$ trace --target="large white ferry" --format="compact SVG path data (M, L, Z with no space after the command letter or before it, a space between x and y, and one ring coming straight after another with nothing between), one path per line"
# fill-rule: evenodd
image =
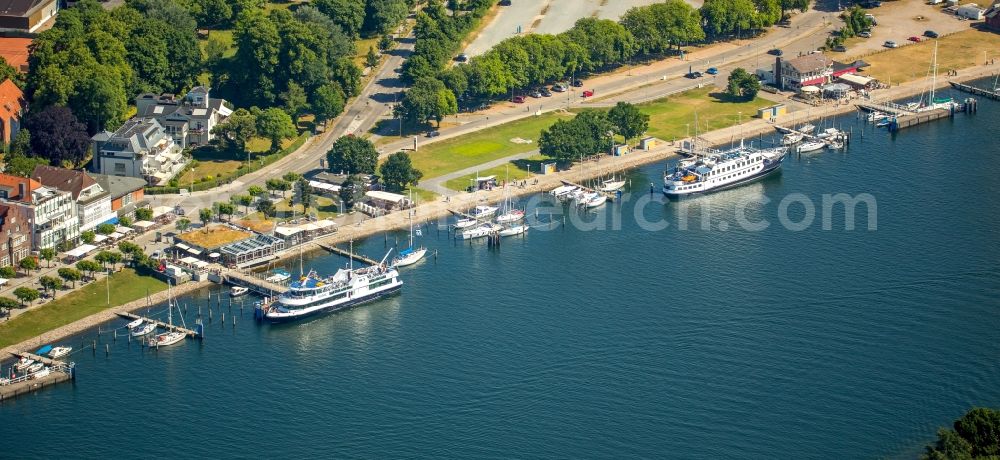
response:
M759 179L779 169L785 156L786 149L781 147L766 149L758 149L741 146L732 150L709 152L708 154L682 160L673 168L667 170L664 175L663 193L668 196L680 196L717 191L733 187Z
M275 303L267 308L263 318L272 323L281 323L300 319L320 313L336 311L375 300L398 291L403 285L396 269L386 264L384 257L380 264L357 269L349 268L340 269L334 275L324 278L320 277L313 271L296 281L291 283L287 292L279 296Z

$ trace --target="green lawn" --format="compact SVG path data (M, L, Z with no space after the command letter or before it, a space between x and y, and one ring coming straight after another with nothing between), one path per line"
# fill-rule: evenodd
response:
M523 119L478 131L455 138L429 144L412 153L411 157L416 168L423 172L425 179L435 177L454 171L463 169L500 158L530 151L538 148L537 142L540 132L551 125L558 119L570 119L572 115L567 114L548 113L540 116ZM525 139L531 139L532 143L515 143L510 140L518 137Z
M412 192L414 200L419 204L424 203L436 201L440 197L437 193L417 187L416 188L412 188ZM407 189L402 192L402 194L409 196L411 191L411 189Z
M650 116L648 135L664 140L669 140L686 137L689 128L691 137L695 132L694 118L696 112L698 119L698 132L703 133L737 124L740 116L744 122L754 116L759 108L770 106L775 103L759 98L745 102L732 102L716 97L722 95L714 93L707 89L700 89L686 92L663 99L640 105L640 110Z
M65 293L50 303L31 311L26 312L0 325L0 347L18 343L108 308L107 299L108 289L103 279L69 293ZM152 277L137 275L133 269L124 269L111 277L110 288L111 306L119 306L129 302L166 289L166 283Z
M197 162L196 166L190 167L182 174L178 180L179 184L183 187L195 180L196 182L206 177L216 178L231 173L244 163L245 159L237 159L233 157L231 152L225 151L218 151L210 149L199 149L194 157Z
M479 171L478 176L483 177L493 175L497 176L498 182L503 181L508 179L512 181L525 179L530 177L539 172L541 167L541 163L548 161L544 156L536 155L525 159L512 161L507 164ZM472 185L473 181L477 176L476 172L465 176L445 181L444 186L449 189L461 191Z
M313 206L309 208L309 213L316 213L320 219L337 217L338 213L337 206L340 200L323 196L313 195ZM293 215L302 216L302 207L297 203L293 207L289 205L289 200L292 196L291 192L287 193L288 198L283 199L279 198L274 199L276 214L275 218L280 219L288 219L293 217ZM259 213L250 216L261 217Z

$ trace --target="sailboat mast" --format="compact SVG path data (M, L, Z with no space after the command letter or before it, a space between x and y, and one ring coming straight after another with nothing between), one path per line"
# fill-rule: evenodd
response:
M353 239L350 240L349 253L349 268L352 272L353 270Z
M937 69L937 56L938 44L935 39L935 45L933 58L932 65L932 74L931 87L929 93L929 105L933 105L935 100L936 77Z

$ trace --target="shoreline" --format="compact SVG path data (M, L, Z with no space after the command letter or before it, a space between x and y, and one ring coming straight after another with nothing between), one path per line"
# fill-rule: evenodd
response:
M356 224L338 228L336 232L301 245L304 252L320 251L329 253L317 243L337 244L371 237L379 233L407 228L410 223L409 217L412 212L414 223L423 223L451 215L451 210L467 209L481 202L499 202L507 191L507 186L486 191L456 195L449 201L437 200L418 205L409 212L397 212L376 218L370 218ZM550 175L537 175L525 180L526 186L511 186L511 196L517 197L546 192L562 184L562 181L579 182L610 172L640 167L679 156L677 150L686 138L672 141L666 140L648 151L636 151L619 157L605 156ZM726 144L739 137L748 138L773 131L776 124L791 125L857 111L853 100L843 104L816 107L805 111L794 112L778 117L775 123L753 117L747 122L703 134L698 137L714 146ZM62 326L17 344L4 347L2 360L12 351L33 349L82 332L118 317L116 312L130 312L146 306L146 299L138 299L123 305L111 308ZM914 80L876 93L878 100L890 100L916 95L928 88L923 80ZM1000 70L1000 64L963 69L958 77L940 81L937 87L950 87L949 81L967 81L993 75ZM171 289L176 297L215 284L205 280L185 283ZM297 251L285 251L271 262L285 261L298 257ZM166 290L149 296L149 305L166 301Z

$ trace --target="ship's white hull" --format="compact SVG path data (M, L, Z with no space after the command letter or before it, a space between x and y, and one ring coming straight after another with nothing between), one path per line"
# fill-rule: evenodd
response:
M516 225L502 230L498 233L502 236L513 236L522 234L526 232L528 228L527 225L522 224L520 225Z
M751 169L746 170L745 174L733 174L731 178L710 179L705 181L691 184L678 181L666 181L662 192L669 197L676 197L708 193L724 190L758 180L774 172L779 170L784 158L784 154L768 160Z
M407 266L412 265L418 262L426 255L427 249L425 248L420 248L414 250L406 255L399 257L394 260L393 266L398 267L403 267Z
M366 286L353 289L348 295L332 298L328 301L315 303L305 308L285 309L280 305L271 308L264 316L266 320L272 323L280 323L298 320L319 314L341 310L372 301L399 291L404 283L396 277L392 277L390 282L373 289Z
M173 331L175 332L167 332L156 336L150 339L149 344L150 347L158 347L174 345L179 343L185 339L186 335L184 333Z

